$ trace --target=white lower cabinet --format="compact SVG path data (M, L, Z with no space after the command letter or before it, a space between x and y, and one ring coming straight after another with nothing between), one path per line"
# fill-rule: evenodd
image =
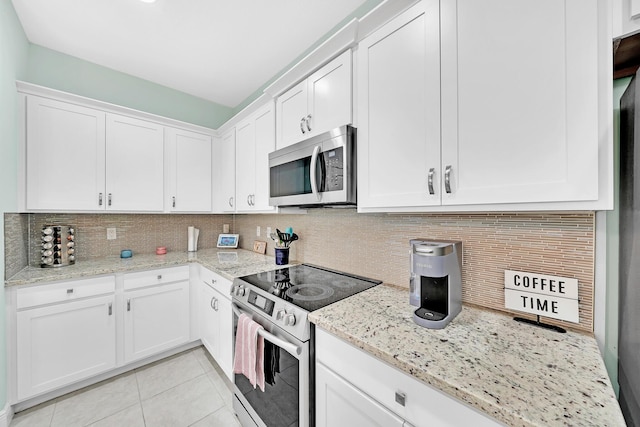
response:
M189 271L188 266L137 273L126 274L124 281L124 358L125 364L172 348L188 342L190 337L189 310Z
M92 376L110 370L116 366L116 331L115 308L115 278L107 277L47 285L46 287L34 287L17 290L16 336L17 398L22 400Z
M352 426L356 425L377 426L410 426L456 427L465 425L477 427L493 427L502 425L492 418L429 386L317 327L316 332L316 422L318 426Z
M229 294L232 282L202 267L200 277L200 290L199 307L201 340L207 350L230 380L232 379L232 353L233 341L231 300Z
M316 423L318 427L340 427L363 426L380 427L403 426L404 423L402 419L371 398L363 392L323 365L319 363L316 366Z

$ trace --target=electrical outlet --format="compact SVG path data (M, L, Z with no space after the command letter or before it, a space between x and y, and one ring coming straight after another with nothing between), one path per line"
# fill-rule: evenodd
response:
M271 235L272 231L271 227L267 227L266 230L266 236L268 239Z
M261 228L262 227L258 226L256 228L256 236L259 237L260 237L261 233Z
M115 240L117 237L116 228L107 228L107 240Z
M223 224L223 233L228 234L229 232L229 224Z

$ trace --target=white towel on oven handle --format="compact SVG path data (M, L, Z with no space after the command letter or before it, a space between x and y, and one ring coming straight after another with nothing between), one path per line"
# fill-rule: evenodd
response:
M233 372L239 374L243 374L255 389L257 385L264 393L265 382L264 379L264 338L257 333L264 328L244 313L239 316L236 336L234 360Z

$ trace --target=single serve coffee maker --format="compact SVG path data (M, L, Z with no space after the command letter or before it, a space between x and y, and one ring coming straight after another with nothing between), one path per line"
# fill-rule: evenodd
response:
M410 304L419 308L414 313L413 319L417 324L430 329L443 329L461 310L462 297L461 284L462 254L462 242L457 241L414 239L410 241L411 249Z

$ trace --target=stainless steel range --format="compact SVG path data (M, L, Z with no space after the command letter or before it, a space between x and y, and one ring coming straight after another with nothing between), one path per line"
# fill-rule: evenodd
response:
M284 426L315 426L314 400L315 378L314 363L314 329L308 320L308 313L377 285L382 282L304 264L238 278L234 280L232 291L234 318L234 337L237 331L238 318L243 312L265 328L259 333L265 340L265 391L253 387L244 375L234 374L234 409L243 426L279 427Z

